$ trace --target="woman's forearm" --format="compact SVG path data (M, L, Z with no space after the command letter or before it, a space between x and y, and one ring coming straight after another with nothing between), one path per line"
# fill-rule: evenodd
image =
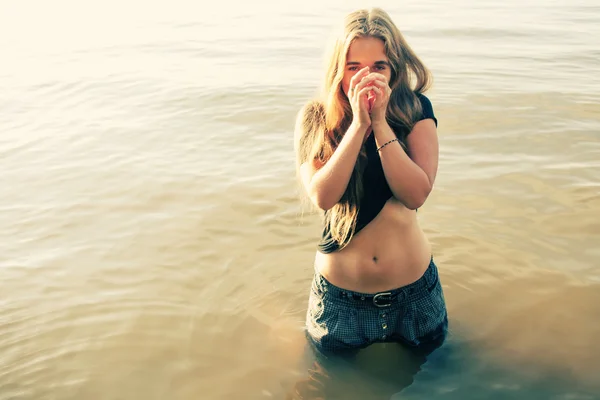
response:
M397 141L388 144L380 150L379 153L385 177L395 198L404 204L407 208L414 209L421 207L427 198L432 188L431 184L427 175L417 164L412 161L399 142ZM376 144L378 148L397 137L386 122L372 126L375 136Z
M326 210L331 208L338 203L345 192L353 171L368 128L357 124L352 124L342 139L331 157L324 166L314 173L310 182L308 190L310 196L313 202L321 209Z

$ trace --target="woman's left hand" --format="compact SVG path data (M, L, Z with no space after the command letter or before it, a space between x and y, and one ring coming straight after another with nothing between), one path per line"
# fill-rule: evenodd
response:
M373 73L376 79L373 80L373 90L375 94L375 100L374 100L370 115L372 124L386 123L386 116L387 108L391 93L391 89L388 85L386 78L382 74Z

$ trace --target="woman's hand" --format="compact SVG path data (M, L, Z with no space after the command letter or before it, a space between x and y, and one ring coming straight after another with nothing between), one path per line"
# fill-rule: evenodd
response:
M371 126L371 118L369 114L368 96L368 92L373 89L372 85L373 77L367 78L369 71L369 67L365 67L355 74L351 79L347 95L353 112L353 122L364 128L367 128Z
M377 125L386 122L386 118L387 108L391 93L391 89L389 87L385 76L377 73L372 73L366 76L364 80L368 80L372 85L371 89L375 95L372 101L372 107L370 111L370 117L372 125Z

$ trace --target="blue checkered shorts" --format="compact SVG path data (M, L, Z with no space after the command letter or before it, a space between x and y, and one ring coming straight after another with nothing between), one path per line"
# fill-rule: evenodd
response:
M388 291L374 294L366 294L345 290L332 284L316 272L312 283L306 321L307 336L319 351L323 352L362 348L377 342L400 342L412 347L439 346L445 339L448 329L448 320L444 296L436 265L432 258L429 266L421 278L406 286Z

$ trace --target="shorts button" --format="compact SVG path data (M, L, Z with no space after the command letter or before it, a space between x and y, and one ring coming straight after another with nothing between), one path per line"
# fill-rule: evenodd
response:
M363 300L364 302L365 298L364 296L363 296L361 296L361 300Z
M387 324L385 323L383 323L382 326L383 329L387 329Z
M382 315L381 313L381 318L385 318L386 316L386 315L384 312Z
M384 340L388 337L385 335L383 335L382 338Z

